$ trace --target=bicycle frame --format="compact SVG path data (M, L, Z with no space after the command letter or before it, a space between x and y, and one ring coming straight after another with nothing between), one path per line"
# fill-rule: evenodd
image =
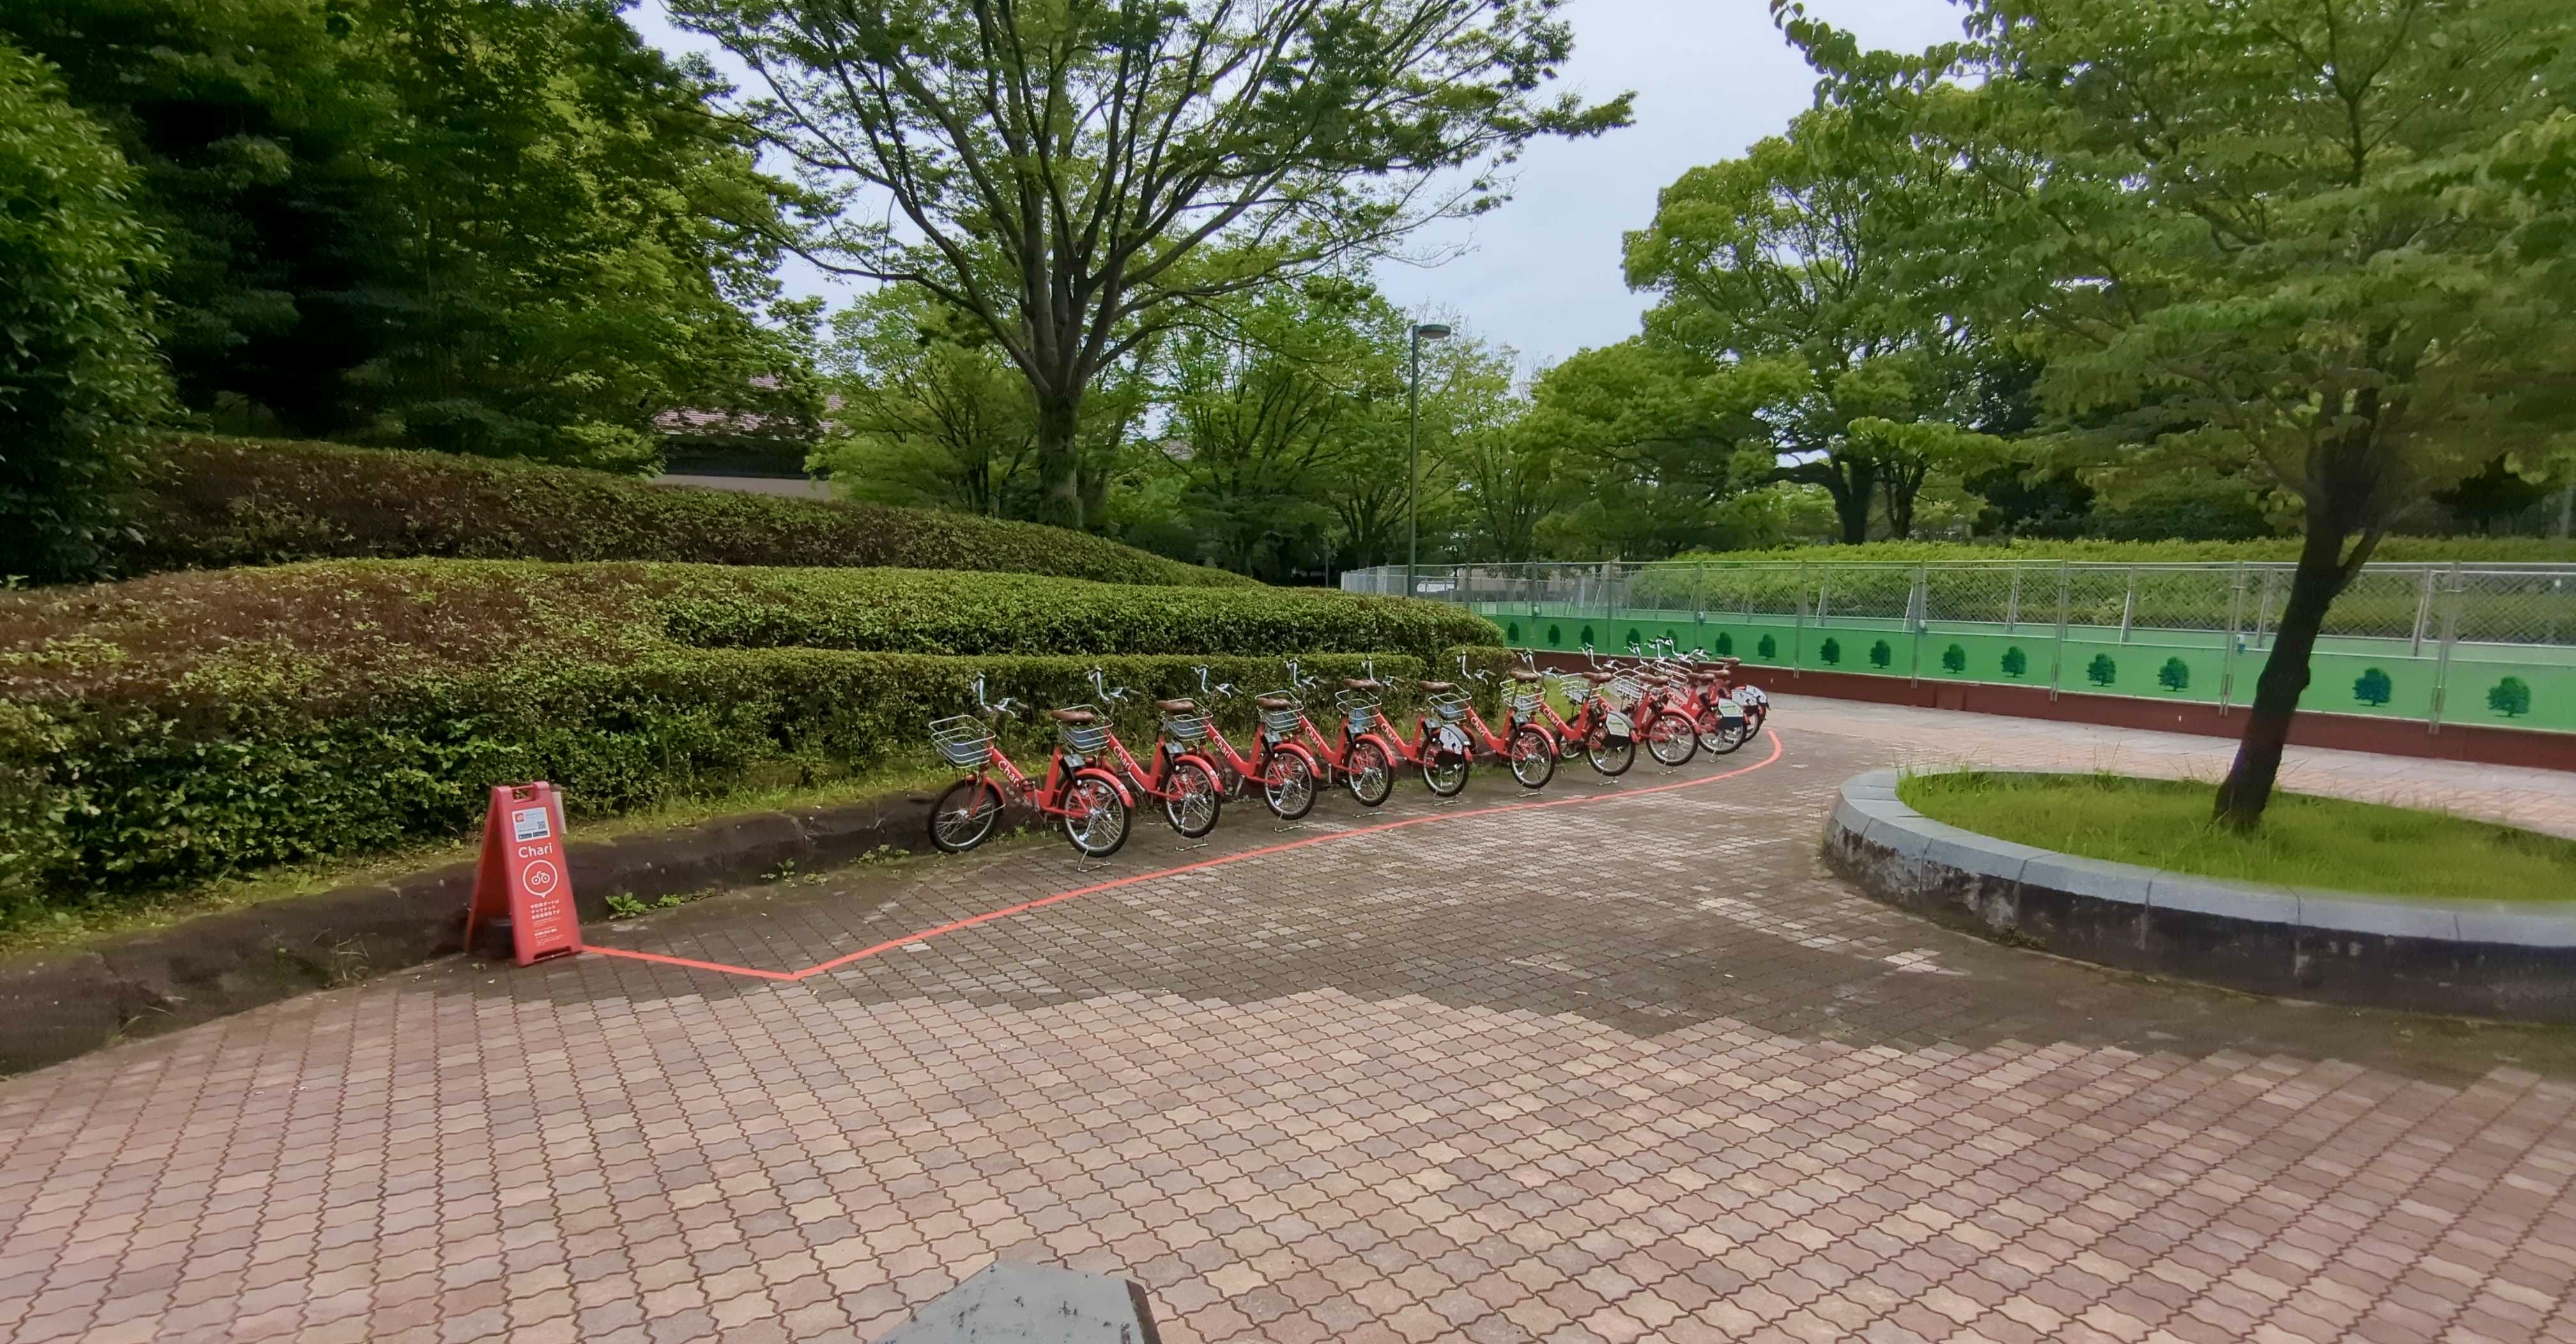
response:
M1127 807L1134 807L1134 795L1115 773L1084 761L1068 769L1065 748L1060 744L1051 751L1043 781L1032 781L996 743L988 747L987 762L971 768L968 773L990 785L989 773L997 768L1007 779L1010 793L1042 815L1059 818L1073 815L1072 809L1060 802L1075 780L1087 777L1105 780Z

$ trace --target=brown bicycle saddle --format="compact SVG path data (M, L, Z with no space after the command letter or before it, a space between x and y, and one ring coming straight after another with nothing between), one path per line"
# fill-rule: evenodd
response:
M1360 691L1376 690L1383 689L1383 683L1375 679L1359 678L1346 678L1343 682L1344 687L1349 690Z
M1197 712L1198 708L1194 700L1184 699L1158 700L1153 702L1157 709L1168 714L1189 714Z
M1417 684L1417 689L1425 693L1441 693L1451 691L1455 689L1454 683L1443 681L1422 681Z
M1267 710L1297 709L1297 701L1286 697L1263 695L1259 695L1254 698L1255 705L1259 708Z
M1047 710L1048 716L1055 721L1072 725L1086 725L1096 721L1097 715L1093 710L1077 708L1061 708Z
M1536 683L1543 680L1542 674L1534 671L1519 670L1515 669L1508 673L1509 677L1515 681L1525 683Z
M1619 673L1602 671L1586 671L1580 674L1587 680L1597 685L1606 684L1618 678Z

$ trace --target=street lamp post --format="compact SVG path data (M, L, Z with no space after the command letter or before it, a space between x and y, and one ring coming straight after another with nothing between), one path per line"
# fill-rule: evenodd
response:
M1412 325L1408 386L1408 542L1405 596L1417 597L1418 539L1418 405L1420 353L1423 340L1442 340L1451 334L1450 327L1439 322Z

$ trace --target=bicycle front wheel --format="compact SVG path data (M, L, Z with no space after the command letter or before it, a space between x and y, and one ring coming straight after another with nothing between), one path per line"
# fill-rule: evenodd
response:
M1632 766L1635 753L1633 737L1614 737L1603 727L1596 727L1589 736L1585 744L1588 759L1593 768L1603 776L1615 777L1624 773Z
M1346 784L1353 798L1363 806L1373 808L1384 804L1392 792L1393 778L1387 754L1376 743L1363 741L1352 745L1346 759Z
M935 848L948 853L965 852L985 842L992 835L1003 803L998 789L985 779L972 777L956 781L938 797L929 815L929 836Z
M1265 766L1263 783L1265 803L1281 821L1298 821L1312 810L1318 794L1312 769L1304 757L1295 753L1283 752L1272 756Z
M1069 841L1086 857L1101 858L1115 853L1127 840L1130 828L1128 807L1109 782L1096 776L1077 779L1066 791L1064 828Z
M1534 726L1525 725L1514 731L1509 745L1512 775L1526 789L1537 789L1550 782L1557 763L1557 754L1547 734Z
M1688 763L1698 751L1697 726L1693 721L1679 712L1663 712L1656 715L1645 727L1648 750L1659 763L1667 767L1678 767Z
M1213 830L1219 819L1222 803L1221 788L1211 769L1195 760L1184 759L1174 762L1167 784L1173 795L1163 800L1166 817L1173 830L1184 838L1197 839Z

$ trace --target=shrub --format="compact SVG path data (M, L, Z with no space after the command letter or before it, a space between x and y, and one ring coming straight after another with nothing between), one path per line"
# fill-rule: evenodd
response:
M154 445L144 465L135 541L117 558L125 574L336 558L439 558L673 561L749 566L895 567L1046 574L1134 584L1259 588L1250 578L1167 559L1080 532L948 512L660 486L610 473L432 453L363 449L327 444L186 437Z
M129 436L164 406L168 387L135 288L151 256L150 240L124 199L134 175L99 126L67 103L49 66L0 41L0 580L12 576L45 580L94 576L106 565L117 524L112 503L130 461Z
M112 585L0 595L0 918L49 901L92 901L284 862L360 853L470 832L490 784L545 777L564 787L577 813L598 816L755 785L808 782L890 759L931 760L919 732L926 719L966 710L971 677L986 673L990 692L1042 705L1089 699L1082 671L1103 662L1117 680L1163 695L1195 690L1194 662L1250 692L1280 681L1279 655L1299 654L1325 674L1354 672L1365 655L1402 677L1462 652L1489 671L1504 658L1491 625L1442 604L1321 592L1138 587L1056 578L879 570L765 570L716 566L448 561L344 561L156 577Z

